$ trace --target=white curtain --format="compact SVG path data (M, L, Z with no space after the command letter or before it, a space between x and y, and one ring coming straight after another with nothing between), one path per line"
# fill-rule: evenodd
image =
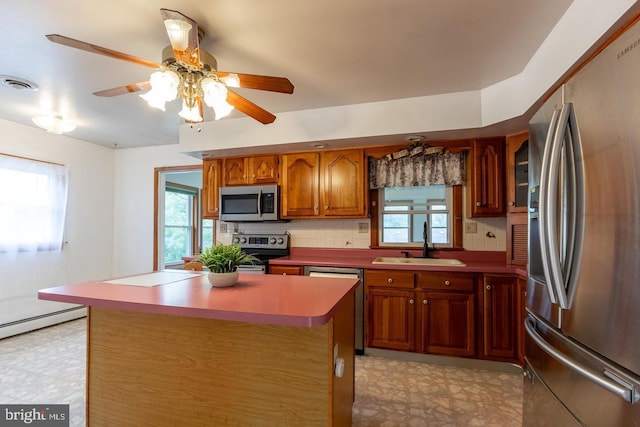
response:
M60 165L0 154L0 253L32 252L43 251L58 251L62 248L68 189L68 169Z

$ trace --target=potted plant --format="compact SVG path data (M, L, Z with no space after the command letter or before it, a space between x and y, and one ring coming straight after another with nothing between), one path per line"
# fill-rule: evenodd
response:
M208 277L209 281L214 287L224 287L233 285L236 281L239 274L238 269L239 265L249 263L254 264L258 259L254 255L245 253L238 244L232 244L226 245L220 242L212 246L205 248L199 256L200 262L210 270Z

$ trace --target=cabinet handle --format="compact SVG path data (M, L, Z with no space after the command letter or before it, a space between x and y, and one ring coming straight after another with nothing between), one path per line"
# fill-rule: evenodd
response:
M508 202L509 206L513 206L516 204L512 201L510 201Z
M479 207L483 206L482 205L482 203L480 202L476 202L476 206Z
M447 286L450 286L451 284L452 283L448 280L445 280L444 284Z
M414 304L414 300L412 299L410 299L409 302L410 304Z
M325 210L329 209L329 207L330 206L326 205L324 207Z
M427 305L428 304L428 300L426 299L424 299L423 302L423 304Z
M489 290L493 289L492 288L492 286L490 285L486 285L486 289Z
M389 278L387 279L388 283L393 283L393 279L391 278Z

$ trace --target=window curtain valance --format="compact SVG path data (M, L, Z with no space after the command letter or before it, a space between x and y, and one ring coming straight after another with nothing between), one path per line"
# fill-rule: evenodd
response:
M371 189L378 189L388 187L399 187L433 185L463 185L465 180L465 152L455 153L445 151L440 153L426 154L421 154L414 156L406 156L394 159L392 155L379 159L369 158L369 180Z

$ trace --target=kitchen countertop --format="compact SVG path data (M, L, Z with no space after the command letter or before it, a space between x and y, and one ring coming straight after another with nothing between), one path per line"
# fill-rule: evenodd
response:
M428 266L412 264L371 264L376 257L403 257L401 250L393 249L344 249L322 248L291 248L289 256L269 260L269 265L304 265L377 269L386 269L420 271L446 271L505 274L516 274L526 277L527 272L525 267L509 265L505 263L506 257L505 252L495 251L436 251L432 254L436 258L444 258L457 259L463 262L466 266ZM410 257L421 257L422 250L409 250Z
M111 280L99 280L45 289L38 291L38 299L80 304L89 306L159 314L279 325L312 327L326 324L331 318L340 301L360 283L358 279L332 279L298 276L262 275L241 274L236 285L226 288L212 288L206 274L176 270L166 270L162 272L149 273ZM153 279L161 284L153 285Z

